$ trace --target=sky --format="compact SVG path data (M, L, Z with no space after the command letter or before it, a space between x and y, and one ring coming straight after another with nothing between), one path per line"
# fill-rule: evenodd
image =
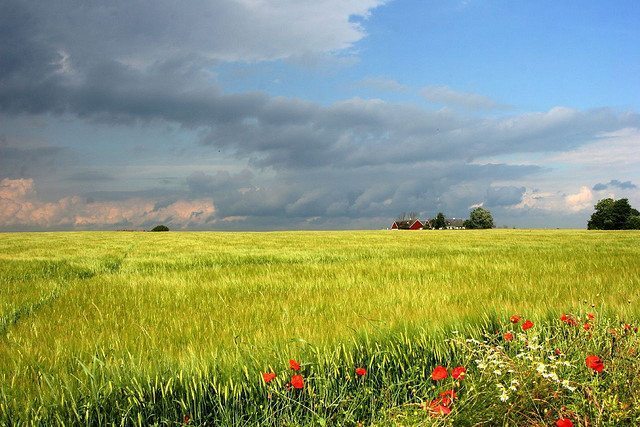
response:
M161 223L178 230L378 229L388 227L398 214L412 211L427 219L442 211L449 217L464 218L478 205L490 210L497 226L524 228L584 228L596 202L604 197L628 198L633 207L640 208L640 2L454 0L196 0L185 2L138 0L32 1L0 0L0 231L144 229Z

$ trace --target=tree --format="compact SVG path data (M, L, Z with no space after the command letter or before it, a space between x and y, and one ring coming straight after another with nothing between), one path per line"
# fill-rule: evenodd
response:
M444 214L440 212L433 221L433 228L436 229L442 229L446 228L446 222Z
M477 207L471 211L469 219L464 222L464 227L468 229L489 229L495 227L493 220L492 215L489 211L481 207Z
M163 225L158 225L151 229L152 232L162 232L169 231L169 229L167 226Z
M638 219L636 219L640 214L637 209L633 209L626 198L615 200L611 198L601 199L594 207L595 211L586 225L589 230L612 230L635 229L640 229L638 226Z

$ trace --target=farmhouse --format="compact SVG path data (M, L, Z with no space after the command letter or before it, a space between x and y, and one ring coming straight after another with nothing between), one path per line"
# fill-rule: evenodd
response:
M464 224L464 220L462 219L451 218L449 219L450 218L446 219L446 229L452 230L455 229L465 229Z
M407 230L421 230L425 225L418 219L413 219L411 220L401 220L403 221L398 220L394 221L391 227L392 230L400 230L398 229Z

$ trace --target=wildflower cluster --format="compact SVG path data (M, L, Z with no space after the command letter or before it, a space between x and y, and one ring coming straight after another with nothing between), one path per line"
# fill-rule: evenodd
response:
M300 390L304 389L305 383L305 379L301 371L302 365L294 359L289 359L289 369L293 371L293 374L288 382L286 382L284 386L286 390L295 389ZM266 384L270 383L277 378L277 374L271 371L261 373L263 381ZM362 367L357 367L355 370L356 377L363 377L367 374L367 370Z
M437 398L433 399L428 403L423 403L421 406L428 411L434 416L448 415L451 411L451 407L458 395L454 388L450 388L439 393ZM431 379L436 382L439 382L448 378L449 376L449 370L443 366L439 365L432 370ZM464 380L467 371L465 367L461 366L457 366L451 370L451 377L454 381L453 387L459 386L460 381Z

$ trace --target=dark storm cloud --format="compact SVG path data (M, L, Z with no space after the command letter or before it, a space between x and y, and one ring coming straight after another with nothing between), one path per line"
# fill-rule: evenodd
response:
M221 172L210 174L199 172L193 174L186 180L192 197L212 197L216 202L217 214L221 217L235 216L262 217L284 217L301 220L316 217L328 218L369 219L382 215L393 216L404 210L413 210L431 215L442 209L459 216L465 215L470 205L476 202L476 195L487 191L492 180L498 175L506 179L516 179L538 171L536 166L511 166L499 164L479 165L470 165L462 163L438 163L434 162L409 166L401 170L392 165L332 170L320 168L303 172L296 170L281 173L274 179L256 178L244 172L236 174ZM448 197L455 190L455 198Z
M601 191L606 189L610 187L614 187L622 190L635 189L639 187L635 184L630 181L626 181L622 182L618 180L614 179L605 184L606 183L598 183L593 186L593 190L597 191Z
M331 166L338 167L357 167L387 163L404 164L430 160L472 159L487 155L569 149L584 143L600 133L628 126L640 126L640 116L607 110L578 111L564 108L555 108L547 112L486 119L462 116L448 111L432 111L375 100L351 99L326 107L296 99L269 96L263 93L225 94L211 82L210 68L214 59L203 50L206 43L197 36L183 40L180 36L184 30L180 17L194 18L196 33L201 24L198 13L205 3L177 12L173 6L162 4L152 8L150 17L144 14L146 2L134 2L129 6L94 7L93 2L78 9L62 0L54 13L42 4L26 6L22 3L6 2L2 22L7 41L2 43L4 63L0 76L0 109L6 113L66 113L89 119L120 123L165 121L203 130L202 142L226 151L257 166L283 169ZM175 48L155 52L149 61L133 57L152 45L151 40L158 41L155 45ZM60 20L68 11L72 26L64 26ZM210 18L218 23L226 13L211 13ZM176 24L168 23L171 14L176 14ZM134 26L135 16L141 19L140 27ZM221 2L231 7L239 7L235 2ZM212 40L215 53L219 46Z

